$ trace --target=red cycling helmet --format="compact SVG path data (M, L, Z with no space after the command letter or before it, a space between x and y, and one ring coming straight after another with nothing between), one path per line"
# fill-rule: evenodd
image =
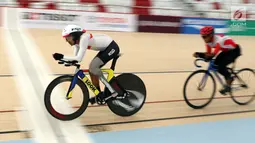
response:
M214 33L214 28L211 26L207 26L203 27L200 31L200 34L203 35L215 34Z

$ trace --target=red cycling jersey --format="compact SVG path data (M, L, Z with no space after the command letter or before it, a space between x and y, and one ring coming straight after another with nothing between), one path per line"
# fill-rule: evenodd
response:
M227 51L231 49L234 49L235 48L237 44L228 36L222 35L216 35L213 37L213 41L210 43L206 43L206 47L207 53L211 53L213 51L210 49L214 48L215 49L213 53L216 55L221 51Z

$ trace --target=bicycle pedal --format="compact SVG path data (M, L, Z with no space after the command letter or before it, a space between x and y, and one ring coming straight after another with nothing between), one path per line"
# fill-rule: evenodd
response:
M219 91L221 94L225 96L226 94L227 96L226 92Z
M106 104L106 101L102 100L98 101L97 102L98 105L102 105Z
M92 105L96 103L99 105L102 105L106 103L104 100L100 99L97 97L93 97L89 99L89 101Z
M96 99L92 98L90 98L89 101L92 105L96 103Z
M245 88L249 88L248 87L247 85L241 85L241 87Z
M229 91L219 91L221 94L225 96L226 95L231 92Z

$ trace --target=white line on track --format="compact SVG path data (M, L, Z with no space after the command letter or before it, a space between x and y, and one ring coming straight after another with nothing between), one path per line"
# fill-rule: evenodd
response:
M33 130L32 133L34 137L34 140L39 143L57 143L57 139L50 125L47 120L42 108L39 104L35 104L39 102L37 97L34 96L36 93L31 82L30 81L28 76L29 76L26 72L24 68L25 67L21 61L20 57L18 53L17 48L21 48L15 46L14 42L10 33L10 29L6 28L4 28L3 33L4 31L5 44L5 48L8 54L7 58L8 57L10 62L10 66L12 70L17 76L15 77L17 90L19 91L20 98L24 106L28 111L29 118L28 116L28 118L31 126ZM7 17L5 20L7 21Z
M47 74L52 72L49 69L46 65L42 57L39 52L38 47L33 41L31 36L24 30L16 26L17 20L17 10L14 8L5 8L9 11L5 13L5 25L6 29L4 34L6 39L7 45L5 46L8 52L12 67L13 72L17 75L16 79L16 83L20 94L20 98L22 99L24 106L28 111L29 116L28 121L31 126L33 130L34 140L39 143L90 143L92 142L87 133L81 125L78 119L76 120L63 122L56 119L50 116L47 112L44 105L43 98L44 92L47 86L52 79ZM60 108L64 109L69 109L64 105Z
M35 44L33 37L25 30L20 28L20 32L27 49L26 49L31 57L32 61L36 68L37 75L39 75L39 77L43 86L44 91L52 79L53 80L49 75L52 74L52 73L47 65L44 60L43 57L39 51L39 47ZM78 119L71 121L64 121L66 122L56 120L55 118L52 118L50 122L52 123L53 127L54 128L59 129L62 134L61 136L64 136L68 142L75 142L79 143L84 142L88 143L91 142L91 141L88 136L86 131L81 125ZM58 108L61 108L61 110L70 110L66 107L70 107L70 105L65 105L61 103L63 106ZM44 48L53 48L48 45L49 46ZM62 100L60 99L59 98L59 103ZM43 96L39 98L43 99ZM65 96L60 96L63 97ZM58 102L58 101L54 101L57 102Z

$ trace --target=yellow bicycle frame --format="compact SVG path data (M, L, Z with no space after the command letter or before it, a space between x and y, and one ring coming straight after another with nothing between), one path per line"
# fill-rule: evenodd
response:
M72 98L72 92L78 79L79 76L85 84L95 95L96 97L99 93L99 91L93 84L89 79L84 73L88 73L88 70L79 70L74 76L74 77L67 93L67 97L68 99ZM111 69L102 69L101 70L103 73L107 73L108 74L107 79L108 83L114 76L114 71Z

